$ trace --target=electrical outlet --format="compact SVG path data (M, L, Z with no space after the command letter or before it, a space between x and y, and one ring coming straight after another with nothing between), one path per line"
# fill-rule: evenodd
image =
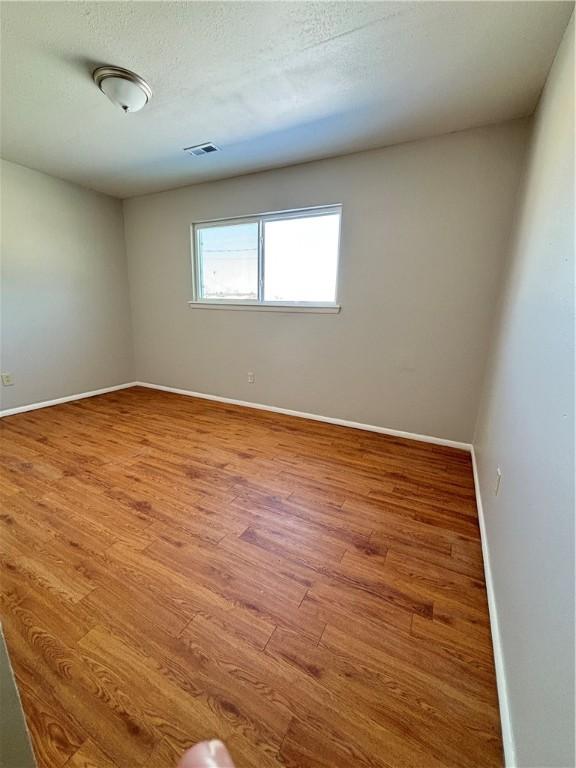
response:
M500 467L497 467L496 474L496 478L494 488L494 495L498 495L500 487L502 477L502 473Z
M255 374L252 372L248 372L248 383L250 384L254 384L255 382Z
M10 373L3 373L2 375L1 373L1 378L3 386L11 386L14 384L13 375Z

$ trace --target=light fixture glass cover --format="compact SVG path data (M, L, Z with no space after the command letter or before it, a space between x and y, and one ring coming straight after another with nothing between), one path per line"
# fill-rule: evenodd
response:
M93 79L100 89L113 103L121 108L125 113L139 111L145 106L152 96L152 91L149 85L139 76L135 73L118 67L104 66L96 69L93 73Z

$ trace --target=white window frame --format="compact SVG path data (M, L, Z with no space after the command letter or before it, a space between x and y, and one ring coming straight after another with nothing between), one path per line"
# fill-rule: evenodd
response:
M339 292L339 275L342 217L342 204L331 204L326 205L249 215L230 218L197 221L191 225L192 294L194 298L187 303L193 308L212 309L273 311L294 312L337 313L342 308L338 302ZM338 250L336 268L336 294L334 302L298 302L264 301L265 251L264 244L264 224L269 221L276 221L286 219L330 215L339 213ZM199 296L200 277L199 270L200 249L198 243L200 229L243 223L257 223L259 228L258 241L258 300L206 299Z

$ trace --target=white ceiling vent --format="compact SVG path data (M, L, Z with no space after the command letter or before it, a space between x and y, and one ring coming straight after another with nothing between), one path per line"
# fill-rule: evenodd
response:
M201 144L184 148L184 151L189 154L196 156L199 156L216 152L221 150L216 145L211 142Z

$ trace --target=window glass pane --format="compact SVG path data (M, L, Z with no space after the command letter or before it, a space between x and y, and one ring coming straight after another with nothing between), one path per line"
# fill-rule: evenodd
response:
M335 302L338 254L339 227L340 213L306 217L281 219L264 222L264 301L319 302Z
M217 300L258 300L258 222L243 223L201 228L197 230L199 298Z

